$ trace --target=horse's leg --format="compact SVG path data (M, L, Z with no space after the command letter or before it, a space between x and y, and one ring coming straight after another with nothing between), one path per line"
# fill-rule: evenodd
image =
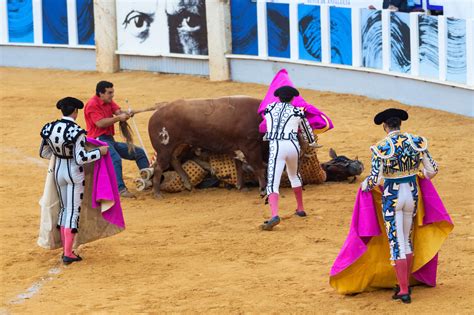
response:
M244 185L243 180L243 174L242 163L240 160L236 159L233 160L235 160L237 177L236 187L239 191L240 190L242 189Z
M266 186L266 180L265 176L266 168L263 163L260 151L260 148L252 148L249 150L245 150L247 151L243 152L248 163L253 169L254 170L254 174L258 180L259 181L260 195L264 195L267 193L265 192Z
M162 199L163 197L160 191L161 178L163 171L160 165L160 163L156 162L154 168L153 185L154 197L157 199Z

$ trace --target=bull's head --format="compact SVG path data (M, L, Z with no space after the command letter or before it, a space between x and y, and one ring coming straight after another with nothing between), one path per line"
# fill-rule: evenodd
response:
M326 171L327 175L327 181L342 181L346 180L351 177L353 177L351 182L354 182L357 176L361 174L364 169L363 163L359 161L357 156L353 161L345 156L338 156L335 151L331 148L329 152L329 156L333 159L325 163L321 164L322 168Z

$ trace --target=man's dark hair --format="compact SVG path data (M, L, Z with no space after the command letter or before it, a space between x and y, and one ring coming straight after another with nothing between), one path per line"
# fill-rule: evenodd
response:
M386 126L392 130L396 129L400 129L401 123L401 119L397 117L389 117L385 122Z
M108 88L112 88L113 86L114 85L110 82L106 81L101 81L97 83L96 90L96 95L99 96L100 96L100 93L105 93L106 89Z
M62 104L60 107L61 113L62 111L63 116L68 116L72 114L76 109L77 108L73 105L69 104Z
M280 103L281 102L288 103L295 97L287 95L281 95L283 96L279 96Z

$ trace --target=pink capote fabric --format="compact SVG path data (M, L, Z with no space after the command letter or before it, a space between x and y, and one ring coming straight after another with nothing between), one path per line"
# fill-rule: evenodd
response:
M314 106L306 102L301 95L297 97L295 97L291 103L296 107L304 107L306 112L306 117L311 126L314 130L321 130L327 128L325 131L332 129L334 127L332 122L330 118L321 111ZM286 85L294 87L294 85L290 79L288 73L286 69L281 69L276 75L270 85L266 95L259 107L258 112L264 119L259 126L259 130L262 134L266 132L266 122L263 113L268 104L280 100L274 96L274 91L280 87ZM324 116L327 120L327 122L321 117Z
M376 211L371 192L364 192L359 189L356 199L349 234L342 248L331 269L330 275L334 276L346 269L365 253L367 249L367 245L372 237L380 235L382 232L378 223ZM420 179L419 183L425 210L425 214L423 220L423 225L430 224L436 222L445 221L452 224L451 219L444 206L435 188L429 179ZM429 262L412 274L415 279L430 286L436 286L436 278L438 255L436 254Z
M109 153L108 153L96 162L95 161L94 172L94 176L92 192L92 205L95 209L101 206L101 201L106 200L113 201L113 206L102 213L103 218L110 223L125 229L125 225L116 178L112 160ZM107 145L106 143L92 138L87 138L88 142L98 146Z

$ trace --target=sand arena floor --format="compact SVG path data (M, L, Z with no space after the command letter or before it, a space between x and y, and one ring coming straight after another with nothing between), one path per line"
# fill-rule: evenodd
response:
M335 129L321 136L320 161L327 161L329 147L349 157L359 156L366 166L363 176L367 175L370 161L369 146L384 136L383 130L372 122L373 115L386 107L395 106L407 109L411 117L403 126L404 130L426 136L430 141L430 151L439 164L440 172L434 181L455 223L455 229L441 249L438 276L439 285L435 288L416 287L411 305L401 305L390 300L390 290L347 296L338 295L328 284L329 270L348 232L354 199L360 179L355 184L335 183L307 187L304 195L308 218L293 218L294 202L291 190L282 189L281 213L285 221L273 232L260 232L257 227L269 214L256 189L245 192L222 189L213 189L165 195L162 201L153 200L151 192L140 193L138 200L123 200L127 230L115 236L88 244L79 249L83 262L64 267L59 263L61 250L49 251L36 246L39 217L38 201L42 193L47 163L38 157L39 132L43 124L60 116L54 105L58 99L70 95L86 101L94 92L96 82L103 79L114 82L117 102L123 105L126 98L134 108L142 108L159 101L196 97L215 97L236 94L264 97L266 86L228 82L213 83L204 78L136 72L111 74L0 68L0 151L0 234L1 300L0 313L161 313L165 312L228 313L393 313L394 309L414 313L474 313L473 224L473 149L474 119L444 112L408 106L391 101L380 101L352 95L302 90L303 96L333 118ZM151 149L147 134L147 123L151 113L143 113L135 117L149 153ZM137 172L133 162L124 162L124 175L129 187L134 190L132 181ZM77 122L85 127L82 114Z

